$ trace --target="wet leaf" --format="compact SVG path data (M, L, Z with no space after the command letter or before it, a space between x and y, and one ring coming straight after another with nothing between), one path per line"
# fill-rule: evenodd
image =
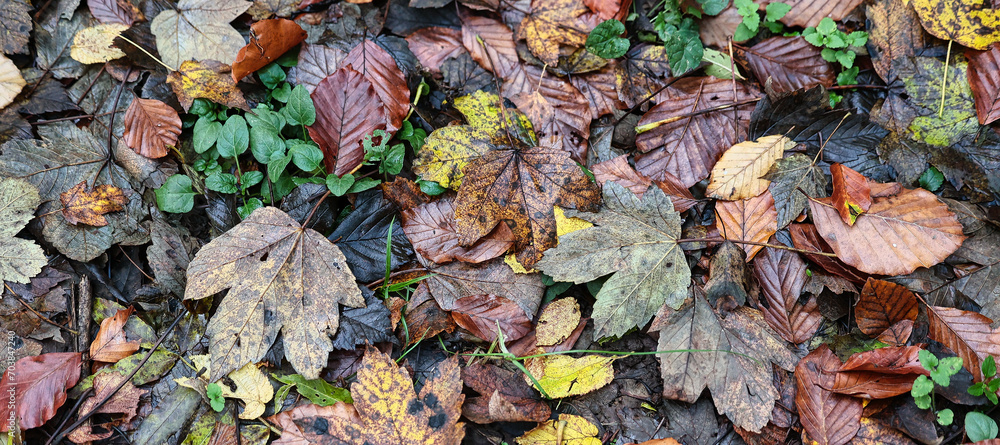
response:
M639 106L642 102L655 95L666 85L665 78L670 76L670 67L666 50L662 45L640 44L633 47L615 66L616 84L619 98L629 107Z
M625 104L618 97L615 74L615 67L611 64L593 72L572 76L569 80L587 99L590 104L591 118L597 119L605 115L611 114L615 111L625 108Z
M367 343L378 343L391 341L392 335L392 329L389 310L383 302L380 295L363 286L358 286L365 298L366 306L361 308L344 308L337 333L333 338L333 349L351 350L360 345Z
M352 404L338 402L330 406L321 406L314 404L299 405L287 411L283 411L267 418L274 423L282 430L281 437L272 443L279 445L299 445L310 443L303 432L295 422L304 419L316 419L321 418L326 419L338 417L354 421L360 421L357 411Z
M871 206L871 191L867 179L859 173L841 164L834 163L830 167L833 185L833 204L844 222L850 226L854 224L857 216L869 210Z
M286 52L306 39L306 32L297 24L290 20L280 18L257 21L251 27L252 33L249 44L240 49L232 66L232 76L234 81L238 82L246 76L256 71L275 60Z
M747 299L747 277L745 253L742 249L731 242L726 241L720 244L710 261L709 278L705 285L705 291L706 297L711 304L718 306L720 298L730 298L737 304L743 305Z
M816 230L815 226L811 224L790 224L789 230L794 246L799 249L811 252L833 253L833 251ZM833 275L857 283L864 283L869 276L835 258L807 253L806 257Z
M0 388L13 388L17 395L18 403L13 406L7 403L0 404L0 414L6 420L16 415L18 427L24 430L40 427L56 415L56 411L65 403L68 389L73 387L79 381L81 366L81 353L49 353L17 360L12 368L16 369L16 379L9 367L0 380ZM0 426L0 432L8 432L9 422L3 422Z
M457 57L466 52L462 43L462 33L459 29L440 27L427 27L420 29L406 37L408 45L423 67L432 73L440 73L444 71L442 65L446 60Z
M311 229L303 229L279 209L266 207L259 210L232 229L203 247L189 265L185 299L201 299L225 289L231 289L219 310L207 326L212 356L212 381L247 364L261 360L281 329L285 355L296 371L308 378L316 378L327 360L332 344L328 333L335 333L339 324L339 303L354 307L364 306L364 300L340 250L321 235Z
M137 414L140 397L144 396L149 391L136 388L130 381L123 382L126 376L118 372L98 374L94 379L94 396L88 398L80 405L79 412L81 416L93 412L100 413L119 414L118 418L109 422L99 425L105 432L94 432L91 419L70 433L67 438L76 443L81 443L110 438L114 433L111 427L117 427L131 422ZM107 398L107 402L97 408L97 402Z
M706 190L706 195L724 200L738 200L756 197L767 190L770 181L762 178L771 168L775 161L783 156L784 151L794 147L795 143L786 137L778 135L761 137L755 141L747 141L736 144L724 153L716 163L712 170L709 184Z
M364 159L364 151L361 144L363 138L374 130L385 126L386 119L381 101L371 83L358 71L347 66L337 70L318 84L312 95L316 110L316 122L307 128L313 140L317 142L324 153L324 164L328 173L340 176L350 173L360 167Z
M827 388L833 385L837 370L842 366L839 358L824 344L812 352L800 361L795 370L797 391L795 400L799 413L802 426L811 439L823 444L842 445L850 441L858 431L863 408L861 400L831 392Z
M794 252L766 247L754 262L754 274L761 286L762 293L768 304L763 309L764 318L779 335L790 342L798 344L809 340L818 329L823 320L814 295L803 301L800 297L806 280L807 264Z
M516 274L499 258L480 265L471 265L459 262L455 262L432 269L433 275L425 280L434 298L442 309L450 311L456 307L457 301L468 296L481 295L495 295L516 302L528 317L534 317L545 291L541 278L536 274Z
M904 320L915 320L918 313L918 308L916 296L903 286L886 281L869 278L861 292L859 301L855 307L855 314L859 329L866 334L873 337L879 335L894 324Z
M33 185L22 179L10 178L0 178L0 281L28 284L31 278L39 274L47 263L46 257L41 247L31 241L15 237L28 223L33 217L35 209L41 202L38 191Z
M274 392L269 380L259 368L253 364L248 364L232 372L227 376L232 380L235 390L230 385L220 384L223 396L229 398L236 398L242 400L245 405L243 410L239 415L239 419L256 419L264 413L267 403L273 398Z
M586 46L587 50L600 57L607 59L614 59L622 56L628 51L630 44L628 39L620 37L626 30L624 25L619 20L611 19L601 23L591 31L586 40Z
M505 298L492 295L472 295L456 300L452 311L452 317L456 324L470 332L475 336L487 342L497 342L499 329L507 340L512 341L520 339L533 328L531 320L519 306L514 302Z
M517 38L526 40L528 47L534 55L546 63L552 65L557 65L561 46L579 47L585 44L587 37L587 30L579 17L588 11L585 5L579 0L533 0L531 6L531 13L523 19L517 31Z
M741 50L736 53L744 57L751 70L762 84L770 77L772 88L777 92L789 92L818 85L829 87L833 85L835 80L835 73L830 64L821 57L819 48L812 45L800 37L771 37L745 50Z
M371 83L376 94L383 104L386 123L386 131L393 132L401 128L403 119L407 114L410 108L409 104L410 92L403 74L392 55L372 40L365 39L347 54L340 64L341 67L351 66L360 73Z
M597 427L582 417L570 414L560 414L559 420L550 420L541 424L517 439L518 445L598 445L602 443L596 436L599 432Z
M762 178L770 181L768 188L775 201L776 210L778 214L778 229L784 228L802 213L808 205L808 197L819 197L825 194L827 180L820 167L814 164L811 158L801 153L796 153L778 160Z
M836 374L831 390L837 393L858 396L870 399L879 399L893 397L897 395L909 393L914 380L920 375L929 375L928 371L922 367L918 359L919 346L910 346L906 347L886 347L854 354L844 363Z
M507 370L493 364L472 364L462 369L462 378L466 386L478 392L480 396L467 398L462 407L462 414L473 422L483 424L497 422L543 422L551 416L551 410L547 403L540 398L537 391L516 372Z
M757 243L765 243L777 230L777 212L774 204L774 200L769 191L765 191L760 195L752 198L735 201L717 201L716 206L716 223L724 239L735 241L747 241ZM741 246L747 253L747 263L764 247L763 246L747 244Z
M30 2L18 0L14 0L5 3L4 7L0 9L0 51L4 54L27 54L30 50L28 45L32 26L32 21L29 12L32 8Z
M125 56L125 53L113 45L114 39L119 36L122 31L128 29L128 25L118 24L100 24L79 31L75 36L69 53L73 59L85 64L105 63Z
M555 399L585 394L595 391L610 383L614 378L613 362L616 358L593 355L588 355L576 358L565 355L550 355L531 358L525 361L525 367L534 378L548 396ZM534 382L526 374L523 378L526 383L534 386Z
M151 31L156 36L157 48L164 63L175 69L182 69L182 62L194 60L205 63L206 59L221 62L232 60L233 54L237 54L244 43L243 37L229 23L249 8L252 3L244 0L182 0L177 3L177 10L168 9L161 12L151 21Z
M434 375L426 380L419 394L414 390L411 377L388 356L372 348L368 348L357 375L357 381L351 385L351 392L358 414L358 418L328 417L306 417L295 420L295 424L300 428L307 440L317 443L359 443L366 442L374 445L389 444L460 444L464 435L464 424L458 422L464 397L461 393L462 386L457 357L443 361L435 370Z
M525 74L532 88L531 92L523 91L514 95L511 99L530 120L538 137L538 145L562 149L572 154L576 162L585 162L587 155L587 141L591 116L587 100L570 82L549 76L545 76L544 72L534 66L524 67ZM508 93L514 93L514 91L504 91Z
M899 78L901 69L908 71L912 69L913 65L911 58L924 48L927 37L914 10L901 0L881 0L873 3L865 9L868 20L869 47L876 50L870 53L875 70L886 83L891 83Z
M561 343L571 335L578 325L581 319L580 306L574 297L557 299L545 307L539 317L536 330L536 345L541 346L551 346Z
M475 61L486 70L492 72L502 79L509 79L514 73L520 69L520 62L517 52L512 31L502 22L490 17L468 14L461 15L463 44Z
M817 26L822 18L829 17L836 21L840 21L855 9L863 1L859 0L850 0L833 2L829 2L818 0L790 0L783 2L792 7L789 12L780 21L790 26L799 26L804 27Z
M567 212L567 216L576 217L595 223L595 227L579 230L560 237L559 246L547 252L537 267L557 281L583 283L614 273L597 294L593 315L597 337L619 336L635 327L645 325L665 302L670 307L679 307L687 294L690 272L682 251L675 241L680 235L680 216L673 209L669 198L658 187L648 190L641 200L617 183L610 182L604 185L605 207L598 213Z
M203 98L228 107L237 108L249 111L249 107L241 91L237 88L230 75L230 66L213 60L203 61L184 61L177 70L169 74L166 81L171 87L185 111L188 111L196 98Z
M1000 356L1000 344L997 340L997 333L993 332L989 325L994 321L978 313L952 308L933 306L927 306L927 312L929 327L928 337L943 344L952 350L961 358L966 369L971 373L976 382L982 381L983 377L981 365L986 356Z
M17 67L11 60L0 54L0 109L2 109L12 102L26 84Z
M124 116L125 131L123 137L125 143L139 154L149 158L160 158L166 156L169 152L168 146L176 146L181 130L181 119L175 110L163 102L153 99L136 98L130 105Z
M960 225L952 212L931 193L922 189L905 189L900 193L891 197L875 198L868 212L859 216L853 226L845 225L837 211L828 200L810 201L810 205L817 230L837 254L838 258L866 273L891 275L910 273L920 267L930 267L940 262L957 249L965 238Z
M75 225L81 223L97 227L105 226L109 223L103 215L107 213L121 211L127 203L127 199L119 188L105 184L90 189L84 180L71 189L61 194L60 198L63 205L62 213L67 223Z
M1000 12L981 0L913 0L913 7L920 18L925 30L936 37L945 40L953 40L957 43L978 50L985 50L991 44L1000 40Z
M135 6L126 0L88 0L87 5L93 16L99 21L104 24L115 23L131 26L137 20L144 20L145 18L140 10Z
M126 309L117 311L114 316L104 319L101 323L100 328L90 347L90 358L96 361L114 363L135 353L139 348L139 341L128 341L123 330L128 319L134 312L134 308L130 307Z
M471 246L465 247L458 244L459 237L454 224L454 202L449 199L442 199L437 201L421 205L402 212L403 230L416 251L429 260L442 264L456 260L473 263L480 263L503 255L514 243L513 235L506 224L498 224L495 230Z
M986 125L1000 119L1000 73L1000 49L994 48L986 51L969 53L969 63L967 73L969 82L973 95L980 124Z
M329 240L336 240L336 244L344 254L349 266L357 279L363 282L370 282L384 277L386 264L386 245L389 231L392 231L390 268L395 269L409 261L413 254L413 250L402 229L397 208L390 202L385 199L379 190L364 191L356 198L354 211L344 219L333 233L329 236Z

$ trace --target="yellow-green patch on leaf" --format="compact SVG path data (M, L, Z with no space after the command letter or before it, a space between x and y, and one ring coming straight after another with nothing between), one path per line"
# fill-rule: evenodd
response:
M569 414L561 414L558 419L545 422L515 440L520 445L601 445L601 441L596 436L599 432L598 428L583 417Z
M551 355L528 359L525 366L547 395L552 398L561 398L585 394L597 390L611 382L615 376L612 364L615 358L592 355L576 358L565 355ZM525 380L534 387L534 382L526 375Z
M103 63L123 57L125 53L113 46L113 40L130 26L118 23L109 23L94 26L80 30L75 36L70 51L70 55L75 61L85 64Z

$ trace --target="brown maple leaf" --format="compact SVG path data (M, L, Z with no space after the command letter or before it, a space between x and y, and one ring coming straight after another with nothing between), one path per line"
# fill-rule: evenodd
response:
M86 181L81 182L59 196L63 206L62 212L67 222L74 225L81 223L97 227L105 226L109 223L103 215L111 212L123 210L128 201L121 189L107 184L102 184L88 191Z

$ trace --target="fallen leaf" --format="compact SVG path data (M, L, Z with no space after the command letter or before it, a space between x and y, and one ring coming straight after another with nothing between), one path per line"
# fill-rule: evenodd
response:
M582 417L570 414L560 414L559 420L550 420L527 432L516 440L519 445L599 445L603 442L595 436L600 432L597 427Z
M817 26L822 18L829 17L836 21L840 21L855 9L858 5L862 3L862 0L849 0L833 2L828 2L820 0L790 0L785 3L792 7L789 12L780 21L787 25L804 27Z
M795 146L793 141L784 136L778 135L761 137L755 141L746 141L734 145L719 158L712 170L710 180L705 192L707 196L731 201L756 197L767 190L770 181L762 178L771 168L775 161L783 156L785 151Z
M365 39L348 53L340 63L340 67L351 66L368 80L373 87L384 108L386 132L394 132L401 127L403 119L407 114L410 108L410 93L405 77L394 59L388 52L372 40ZM351 107L358 106L355 102ZM376 118L376 123L380 123Z
M851 226L855 223L857 216L869 210L871 206L871 190L867 179L859 173L841 164L835 163L830 165L833 187L832 201L843 222Z
M917 443L908 436L896 428L891 427L878 420L867 417L861 417L860 422L861 427L858 431L851 443L858 445L913 445Z
M914 322L913 320L905 319L893 324L879 335L876 339L884 343L895 346L902 346L906 344L912 333Z
M267 404L274 396L274 390L267 376L254 364L250 363L228 374L228 378L232 380L232 385L224 384L219 384L222 390L222 397L241 399L245 404L243 410L239 415L240 419L253 420L264 414Z
M531 320L517 304L505 298L494 295L473 295L456 300L452 312L452 317L456 324L469 331L475 336L487 342L495 342L499 339L498 329L502 333L505 339L512 341L522 338L532 327Z
M914 380L920 375L930 375L928 371L919 363L918 352L922 349L916 345L905 347L886 347L854 354L844 363L836 374L831 391L842 394L857 396L869 399L883 399L910 392Z
M743 305L747 299L747 277L745 253L742 249L731 242L725 241L719 245L711 259L709 267L709 278L705 285L705 291L706 297L710 303L718 307L718 299L726 297L730 298L737 304Z
M764 318L773 329L787 341L797 344L810 340L823 321L815 295L809 296L808 301L800 299L807 276L807 265L796 252L771 248L765 248L754 262L754 274L761 286L761 290L767 304L763 309Z
M485 69L503 79L510 79L515 72L520 69L520 60L516 48L512 31L503 22L490 17L470 14L461 14L462 28L462 42L474 60Z
M863 407L860 399L834 393L826 389L833 385L837 371L841 366L841 362L827 345L823 344L800 361L795 369L797 392L795 400L803 428L812 440L821 444L840 445L848 443L856 434L859 428Z
M339 303L353 307L365 305L363 298L340 250L319 233L301 227L286 214L275 208L265 207L256 211L241 223L203 247L189 264L185 299L193 300L207 297L227 288L231 290L208 325L209 347L212 357L212 381L217 380L231 371L262 359L281 329L285 354L295 371L309 379L317 378L333 346L328 333L335 333L339 324Z
M353 405L342 402L338 402L330 406L321 406L314 404L299 405L287 411L283 411L267 418L278 426L282 430L281 436L271 444L280 445L308 445L309 441L304 435L302 430L296 425L295 421L308 418L326 418L339 417L359 422L358 414Z
M558 354L531 358L525 360L525 367L532 376L523 375L525 382L536 388L540 387L543 395L556 399L585 394L599 389L610 383L614 378L614 371L613 367L614 357L604 357L596 355L589 355L577 358ZM531 378L537 381L537 387Z
M443 309L450 311L456 307L457 301L465 297L476 295L497 295L517 303L529 318L534 318L546 288L537 274L516 274L501 259L495 259L479 265L456 262L431 269L433 275L425 280L434 298Z
M913 293L900 284L869 278L861 292L860 298L855 307L855 311L858 327L863 333L873 337L880 334L894 324L903 320L915 321L918 314L917 298Z
M1000 68L1000 48L994 47L986 51L978 52L971 52L967 55L969 62L967 73L969 84L972 90L977 114L980 124L987 125L1000 118L1000 76L998 72Z
M774 205L774 201L769 191L765 191L760 195L752 198L735 201L717 201L716 206L716 221L723 238L733 241L747 241L757 243L765 243L777 230L777 213ZM747 253L746 262L751 261L764 246L743 243L742 247Z
M131 381L125 381L126 377L119 372L101 373L94 377L93 386L95 393L81 404L78 412L80 416L93 413L120 414L115 420L99 425L104 431L103 433L96 433L90 420L71 432L67 437L75 443L82 443L110 438L115 433L114 429L121 425L127 425L136 417L140 400L149 391L137 388ZM98 408L96 403L107 398L106 402Z
M20 359L5 371L0 382L0 387L7 391L13 388L19 402L13 405L6 403L0 404L0 413L3 419L10 419L16 416L18 426L22 431L39 427L55 416L59 408L65 403L67 396L66 391L79 381L81 370L81 353L49 353ZM9 432L9 422L0 422L0 432ZM16 369L16 379L13 374Z
M888 84L899 80L901 68L905 67L906 71L912 70L914 64L912 57L923 48L928 37L921 26L919 18L913 9L903 0L879 0L867 6L866 11L868 22L867 31L869 36L868 46L874 49L870 54L875 71Z
M618 110L626 108L624 102L619 99L616 86L615 68L611 63L600 70L569 77L570 82L586 97L590 104L591 119L598 119L602 116L611 114Z
M585 163L587 156L587 143L591 114L587 100L570 82L550 76L545 76L544 71L533 66L524 67L526 76L532 87L530 91L504 91L514 96L510 99L531 121L538 138L538 145L563 149L570 153L577 162Z
M518 28L517 38L526 40L529 50L547 64L556 65L558 61L561 45L580 47L585 43L588 31L578 17L587 12L586 6L579 0L532 0L531 7L531 14L526 15Z
M462 414L472 422L483 424L498 422L543 422L551 416L551 409L546 402L539 397L537 391L520 377L517 372L507 370L495 365L478 363L465 366L461 372L464 384L481 395L467 398L462 406Z
M275 60L286 52L306 39L306 32L297 24L291 20L278 18L258 21L251 26L251 32L250 41L247 45L240 49L232 66L232 76L234 81L238 82L246 76L256 71Z
M43 249L32 241L19 238L14 236L23 229L34 216L34 211L41 202L37 188L27 181L17 178L0 178L0 280L24 284L28 284L30 279L39 274L48 262Z
M350 350L367 343L379 343L392 341L392 331L389 308L385 305L380 295L376 296L375 292L363 286L359 287L365 298L366 307L356 308L344 308L341 315L340 323L337 333L333 336L332 345L334 349L345 350Z
M829 63L822 58L820 48L814 46L801 37L784 37L778 36L766 39L745 50L737 50L737 54L745 59L751 70L762 84L770 78L772 89L778 93L789 92L818 85L829 87L834 84L836 74Z
M812 158L802 153L795 153L776 161L769 171L762 178L770 181L768 188L775 201L779 229L786 227L802 213L808 205L808 197L820 197L825 194L827 182L826 177L820 167L814 164Z
M357 375L357 381L351 385L351 392L359 418L325 417L305 417L295 421L307 439L315 443L332 443L336 441L349 443L392 444L460 444L466 430L464 424L458 422L464 397L457 356L442 362L436 367L433 375L425 380L419 395L414 390L411 377L388 356L372 348L368 348Z
M180 0L175 9L166 9L159 13L151 22L151 31L156 37L156 45L163 62L170 67L183 70L182 62L195 60L204 64L209 60L220 62L232 60L233 54L237 54L244 43L243 37L229 23L247 10L253 3L243 0Z
M683 254L676 241L680 234L680 216L673 209L669 198L658 188L648 190L641 200L621 185L610 181L603 186L605 206L596 214L569 211L568 215L585 219L597 226L570 233L561 237L558 247L547 251L537 267L558 281L582 284L614 272L597 295L593 315L597 337L619 336L636 327L645 325L661 306L679 307L686 296L691 273Z
M103 215L109 213L123 210L128 201L121 190L113 186L106 184L99 185L89 190L86 181L82 181L59 196L63 205L62 213L68 223L75 225L81 223L97 227L105 226L109 223Z
M814 252L833 253L833 251L818 233L814 225L810 224L789 224L789 231L795 247L803 251ZM816 264L835 276L856 283L864 283L869 276L845 264L835 257L805 253L806 257Z
M142 13L137 7L126 0L88 0L87 5L92 15L103 24L116 23L130 26L138 20L146 20Z
M135 353L140 348L139 341L128 341L123 329L128 319L134 312L134 308L130 305L127 309L117 311L114 316L104 319L100 324L100 328L90 347L90 358L96 361L110 363L114 363Z
M11 103L20 92L26 83L16 65L8 58L0 54L0 109L2 109Z
M992 5L982 0L913 0L912 5L927 32L943 40L953 40L957 43L978 50L985 50L993 43L1000 41L1000 11L993 9Z
M645 109L642 105L648 98L657 95L660 90L667 86L665 78L670 77L671 72L668 57L664 46L644 43L633 46L624 57L619 59L615 65L616 86L618 91L618 97L629 107L639 107ZM683 82L685 78L678 81Z
M536 330L536 345L541 346L551 346L562 342L568 338L577 327L581 319L580 305L575 298L570 297L555 300L544 308L538 319Z
M288 76L297 85L303 85L311 94L319 83L328 76L336 71L341 60L346 56L345 52L337 48L316 44L303 43L299 51L298 64L289 71Z
M454 202L449 199L442 199L437 201L421 205L401 213L403 228L414 249L427 259L439 264L443 264L456 260L473 263L480 263L503 255L514 243L513 235L506 224L498 224L495 230L471 246L464 247L459 244L459 237L454 224Z
M32 10L32 3L24 1L12 1L5 4L4 8L0 9L0 53L7 54L28 54L30 50L29 41L33 25L31 16L28 12Z
M629 163L628 159L628 155L622 155L609 160L595 164L590 168L598 185L603 187L603 184L608 181L613 181L628 189L636 196L640 198L653 182L649 178L636 172Z
M421 282L408 302L406 312L407 326L404 332L400 332L400 338L406 347L428 338L434 337L442 332L453 332L457 326L452 319L449 313L442 310L431 294L426 283Z
M381 101L371 83L359 72L348 66L339 69L319 83L311 95L316 107L316 120L314 124L307 127L312 139L317 142L324 153L324 164L327 172L340 176L350 173L360 167L364 159L362 139L376 129L384 127L386 119Z
M982 361L988 356L1000 357L1000 334L993 332L990 326L994 321L978 313L952 308L933 306L927 306L927 312L929 327L928 337L945 345L957 354L962 360L965 367L973 376L974 380L978 382L983 380L981 365Z
M405 37L410 49L423 67L433 74L440 74L442 70L442 64L448 59L456 57L465 52L462 42L462 33L460 29L440 27L424 27Z
M236 86L229 74L230 70L229 66L213 60L195 61L189 60L181 63L178 69L168 75L166 81L170 86L186 113L196 98L203 98L225 106L250 111L249 107L242 93Z
M114 46L113 41L123 30L129 29L127 25L112 23L114 24L102 24L83 29L76 33L69 53L73 59L85 64L105 63L125 56L124 52Z
M700 291L696 290L693 300L689 300L681 309L666 316L662 323L657 350L678 352L658 354L664 386L663 397L692 403L698 399L704 389L708 387L719 413L724 414L738 427L758 433L769 422L775 402L780 396L772 381L772 363L786 370L793 369L798 359L790 346L768 327L761 312L744 306L737 307L723 319L715 313Z
M942 261L959 247L965 238L961 225L951 211L931 193L923 189L905 189L897 195L884 198L875 198L869 211L859 216L853 226L846 225L841 219L837 211L828 200L809 201L817 231L836 253L839 259L863 272L874 274L895 275L908 274L920 267L930 267Z
M168 146L176 146L181 130L181 119L175 110L159 100L151 99L135 98L125 113L123 138L125 143L139 154L146 157L155 159L166 156L169 152Z
M356 279L362 282L372 282L385 276L387 239L391 230L392 235L390 248L391 256L389 267L394 270L406 263L413 255L413 250L402 229L398 215L398 209L385 198L380 190L368 190L357 195L353 212L341 221L339 226L328 236L343 253Z

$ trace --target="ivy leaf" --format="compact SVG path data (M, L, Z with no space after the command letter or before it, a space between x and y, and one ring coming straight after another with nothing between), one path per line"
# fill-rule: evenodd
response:
M629 50L629 43L628 39L620 37L626 30L623 24L619 20L611 19L601 23L591 31L586 41L586 49L597 56L607 59L612 59L623 56Z

